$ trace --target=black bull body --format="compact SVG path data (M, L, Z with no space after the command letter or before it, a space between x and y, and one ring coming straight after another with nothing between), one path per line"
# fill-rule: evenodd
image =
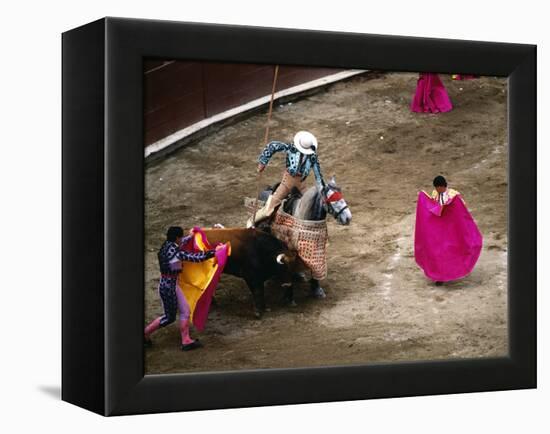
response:
M285 282L290 282L293 268L297 259L296 253L288 250L286 244L272 235L253 228L226 228L222 229L205 229L206 237L211 244L231 242L231 255L228 259L223 272L241 278L245 280L253 296L256 316L260 318L265 310L264 285L266 281L275 278Z

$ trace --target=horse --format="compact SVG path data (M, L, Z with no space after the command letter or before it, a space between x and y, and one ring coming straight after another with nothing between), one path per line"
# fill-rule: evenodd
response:
M323 183L322 190L314 186L305 191L303 195L294 190L285 202L284 211L298 219L305 220L321 221L326 219L327 213L333 216L340 225L347 225L351 224L352 214L342 194L342 190L336 183L335 176L332 176L328 184Z
M352 218L352 214L347 203L343 197L341 188L337 184L334 175L328 183L322 182L321 186L313 186L308 189L302 194L296 189L292 190L283 205L283 210L296 218L301 220L322 221L326 219L328 213L341 225L350 225ZM325 298L326 295L324 290L317 279L311 278L310 282L311 294L316 298ZM284 301L291 305L295 305L292 282L284 284L286 289L284 297ZM258 229L270 231L270 227L275 211L272 217L258 226ZM276 185L260 194L260 199L276 189ZM303 276L303 273L296 273L296 276Z

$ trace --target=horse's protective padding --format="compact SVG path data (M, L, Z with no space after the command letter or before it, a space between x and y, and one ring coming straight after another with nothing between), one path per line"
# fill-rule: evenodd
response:
M319 221L303 220L298 219L283 210L283 205L281 205L276 214L271 227L274 235L279 239L285 242L290 249L296 250L299 257L310 270L314 279L321 280L326 278L327 274L327 262L326 257L328 237L328 233L326 220Z

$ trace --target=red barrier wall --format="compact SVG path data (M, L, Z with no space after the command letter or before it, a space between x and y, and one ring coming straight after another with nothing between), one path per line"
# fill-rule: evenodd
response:
M213 62L165 61L150 60L144 63L144 73L145 98L144 105L145 127L145 142L146 146L196 122L232 108L236 107L271 93L275 65L217 63ZM334 68L318 68L291 66L280 66L279 70L276 91L281 90L342 71Z

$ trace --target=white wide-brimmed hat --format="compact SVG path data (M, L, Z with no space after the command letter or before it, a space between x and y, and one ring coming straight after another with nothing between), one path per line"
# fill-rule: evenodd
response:
M294 136L294 140L293 142L297 149L302 153L306 155L310 155L316 153L318 145L317 140L314 135L309 132L305 131L300 131Z

